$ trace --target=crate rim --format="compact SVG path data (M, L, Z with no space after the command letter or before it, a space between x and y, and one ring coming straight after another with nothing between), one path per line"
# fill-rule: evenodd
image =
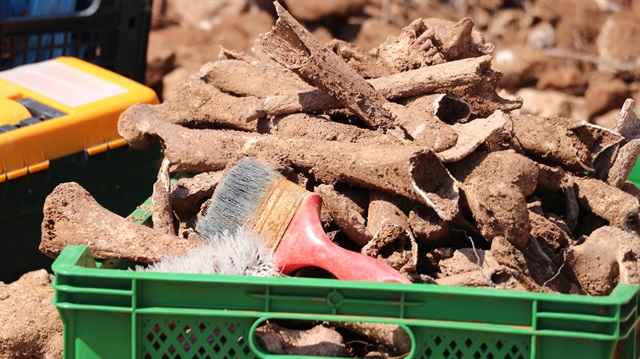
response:
M243 284L260 285L273 285L293 287L300 286L319 288L333 287L339 290L343 288L382 291L394 291L405 293L414 293L428 291L435 294L458 296L491 297L550 301L564 303L570 303L596 305L618 305L625 304L633 300L640 286L629 284L618 284L608 296L593 296L558 293L543 293L487 288L452 286L445 286L433 284L411 284L353 281L333 279L313 278L269 277L258 277L212 274L150 272L116 269L87 268L77 263L83 260L95 260L88 246L82 245L68 245L60 254L52 265L52 270L58 275L68 275L80 277L123 279L137 279L172 282L199 282L233 284L241 280Z

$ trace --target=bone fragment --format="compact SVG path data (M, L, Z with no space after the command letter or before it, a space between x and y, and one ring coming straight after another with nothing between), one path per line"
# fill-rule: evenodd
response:
M198 242L186 240L182 238L157 231L148 227L134 223L111 212L98 204L85 189L76 183L71 182L58 185L46 199L43 210L44 214L44 219L42 223L42 238L40 246L40 251L50 257L57 257L67 245L85 245L89 247L96 258L103 258L124 259L146 264L156 262L168 255L180 255L197 246Z
M237 97L221 91L215 87L206 84L201 78L204 74L198 73L178 84L172 95L162 104L151 106L158 115L170 122L193 127L208 127L227 128L250 131L256 131L256 120L267 116L262 106L263 100L256 97L247 96L243 97Z
M215 172L204 172L197 174L193 177L189 177L181 178L171 184L171 202L177 218L186 223L197 214L200 209L200 206L206 199L211 197L218 183L222 177L222 170Z
M384 192L376 191L370 191L370 200L367 215L367 228L371 233L375 234L386 226L389 225L399 227L403 233L409 226L408 218L405 212L407 212L403 204L404 200L395 197Z
M336 224L352 241L360 246L364 246L371 240L372 236L370 232L365 226L364 209L357 204L350 198L336 191L331 185L321 184L315 188L315 192L319 193L322 197L323 201L323 205L329 212L333 220Z
M529 237L530 226L525 198L535 190L537 183L538 169L533 161L511 150L505 150L477 156L475 160L470 157L468 161L463 161L455 166L462 165L454 173L456 177L464 180L461 187L465 195L470 210L484 238L490 243L495 236L504 237L522 251L525 247ZM468 175L462 172L472 169ZM472 160L478 162L473 164Z
M574 171L594 171L592 164L595 155L599 153L605 148L611 146L620 141L620 137L600 127L560 117L546 118L535 116L509 115L513 128L514 136L527 154L541 159L545 161L552 161Z
M458 134L457 144L450 148L438 153L438 157L444 162L455 162L461 160L477 149L481 145L490 137L502 129L506 126L506 121L503 116L502 112L498 110L493 114L487 118L481 118L462 124L457 123L451 126Z
M412 109L424 112L439 119L439 120L451 125L459 122L462 123L466 122L471 114L471 110L469 106L464 100L448 94L428 94L430 95L425 95L408 98L400 102L409 108Z
M477 58L467 59L411 70L397 74L368 80L375 90L381 94L389 101L406 97L432 93L436 91L445 91L450 88L481 82L491 60L489 55ZM320 90L315 89L307 91L294 93L272 94L265 97L262 108L268 115L272 116L300 112L321 112L344 107L337 100ZM261 96L263 92L245 88L243 93L247 96ZM227 87L219 82L215 82L222 89L226 91Z
M639 217L640 209L640 203L638 198L606 183L596 179L574 176L571 177L575 185L576 195L578 202L581 207L590 211L600 217L608 221L611 226L620 228L638 234L640 233L640 221Z
M617 151L615 160L608 172L606 182L618 188L622 188L627 181L628 177L638 160L640 153L640 136L639 138L633 139L620 146L619 150Z
M450 229L449 222L446 222L439 218L433 210L423 205L415 205L409 212L408 219L411 231L414 235L418 244L433 248L446 245L450 239Z
M316 90L313 86L309 85L293 72L273 61L260 61L222 60L205 64L200 70L202 74L200 80L225 92L234 94L237 96L251 96L261 98L286 94L297 94ZM246 80L251 78L251 82Z
M640 154L640 120L633 109L634 101L627 98L616 120L613 130L618 132L625 139L621 143L604 151L595 161L596 177L616 187L621 188L624 186L629 175L637 161Z
M160 232L172 235L176 235L176 229L174 223L173 209L170 197L170 175L169 170L170 162L166 159L164 159L159 170L157 180L153 186L152 201L152 220L154 229Z
M336 331L319 324L309 330L299 330L286 328L274 323L269 322L264 326L258 327L255 331L256 338L261 347L268 353L275 354L284 354L296 356L347 357L348 352L343 342L342 336Z
M412 347L412 341L408 334L403 328L396 324L375 323L363 322L346 322L336 321L331 323L331 325L348 330L352 332L366 337L376 343L382 345L390 350L390 354L397 356L401 356L410 352Z
M627 139L631 139L640 138L640 119L634 110L634 100L630 98L625 101L613 127L613 131L617 132L622 136Z
M284 137L295 137L322 140L345 142L380 144L401 144L411 142L406 138L400 138L391 134L391 131L384 132L370 130L347 124L336 122L329 120L325 117L302 113L295 113L297 114L284 115L258 125L258 132L262 133L275 134Z
M370 191L370 200L368 208L367 223L367 228L373 235L372 240L362 249L362 253L372 257L377 258L403 273L416 271L418 256L418 246L416 240L409 231L409 223L407 215L406 201L402 199L380 191ZM390 251L384 247L389 246L395 249L390 256L385 257L382 253Z
M634 235L615 227L603 226L591 233L583 243L569 248L567 254L567 261L583 289L590 295L608 295L618 283L640 284L638 276L638 260L640 253L640 238Z

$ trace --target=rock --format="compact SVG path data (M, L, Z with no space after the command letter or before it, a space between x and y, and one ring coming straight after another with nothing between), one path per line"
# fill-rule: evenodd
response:
M630 92L626 83L618 78L603 74L596 74L589 79L589 83L585 95L589 117L602 114L612 109L619 108L623 105L625 100L630 97Z
M368 1L366 0L340 0L318 1L307 1L283 0L290 14L299 21L308 22L317 21L326 18L343 18L361 12Z
M521 109L511 112L515 114L527 114L545 117L550 117L559 116L579 120L586 120L588 117L587 104L584 98L565 94L557 91L547 90L543 91L529 88L524 88L515 93L519 97L523 99L523 105Z
M167 14L171 17L175 18L178 22L184 25L199 28L203 30L211 30L214 24L219 23L223 17L237 17L240 13L245 12L251 2L250 0L221 0L211 1L189 0L166 0Z
M542 22L530 28L527 38L528 45L532 48L537 49L552 47L556 44L555 31L552 25L548 22Z
M637 17L631 12L618 12L610 15L605 22L597 38L596 43L598 54L602 59L617 64L633 64L640 65L640 23ZM598 67L604 71L612 69L607 64L603 64Z

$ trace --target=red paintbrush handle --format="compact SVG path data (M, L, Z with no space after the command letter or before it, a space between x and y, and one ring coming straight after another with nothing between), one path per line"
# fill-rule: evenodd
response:
M317 194L313 193L303 199L275 251L275 259L276 265L285 275L299 268L312 266L321 268L335 275L338 279L347 280L411 283L406 277L391 267L375 259L359 253L347 250L333 243L326 235L322 227L320 216L321 204L321 197Z

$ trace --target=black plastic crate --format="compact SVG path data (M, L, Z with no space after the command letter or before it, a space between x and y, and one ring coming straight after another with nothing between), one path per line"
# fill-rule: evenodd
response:
M145 84L147 44L151 21L152 0L87 0L78 2L76 8L82 8L82 10L64 14L41 16L15 17L0 20L0 55L0 70L4 70L28 63L44 60L60 56L68 56L77 57Z

